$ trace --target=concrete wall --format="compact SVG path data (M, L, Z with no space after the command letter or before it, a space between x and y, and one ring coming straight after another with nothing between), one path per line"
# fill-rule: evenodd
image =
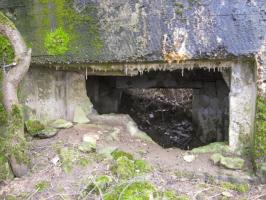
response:
M73 115L74 111L77 106L81 106L87 114L91 112L92 106L89 99L86 94L85 79L83 75L76 72L56 71L55 69L31 67L28 73L20 86L19 94L20 102L25 106L26 112L26 118L33 118L45 120L49 120L61 118L73 120Z
M70 63L121 62L161 61L175 55L179 56L184 59L223 58L244 56L249 57L254 55L261 51L265 45L266 31L266 4L264 0L197 0L193 1L183 0L174 1L170 0L79 0L72 1L59 0L0 0L0 7L15 23L33 49L33 62L41 64L58 63L66 64ZM48 55L44 45L44 39L47 33L61 26L71 37L71 47L65 55L57 57ZM183 8L176 6L176 2L180 3ZM87 65L80 65L76 67L83 67ZM167 53L177 53L169 55Z

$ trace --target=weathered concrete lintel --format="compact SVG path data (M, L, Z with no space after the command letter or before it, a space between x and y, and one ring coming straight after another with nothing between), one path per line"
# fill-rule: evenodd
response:
M183 60L178 63L174 62L175 63L169 63L161 61L151 62L131 62L117 63L113 62L107 63L77 63L63 64L65 63L57 64L53 63L44 65L32 64L32 67L47 67L52 69L68 71L77 71L83 73L85 75L108 76L112 75L117 76L135 76L146 71L170 71L186 69L191 70L195 68L203 68L207 70L223 71L225 69L231 68L232 63L236 63L240 61L243 62L254 62L254 58L245 57L241 58L228 60L221 59L214 60Z

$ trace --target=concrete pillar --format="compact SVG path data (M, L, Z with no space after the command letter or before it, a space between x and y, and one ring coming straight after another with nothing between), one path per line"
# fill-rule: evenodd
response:
M246 148L248 148L252 145L252 141L254 130L255 115L256 101L256 83L255 76L254 71L255 73L255 67L252 63L246 62L238 62L233 64L232 68L230 86L230 96L229 94L230 109L229 116L230 114L229 131L229 145L234 151L241 152Z

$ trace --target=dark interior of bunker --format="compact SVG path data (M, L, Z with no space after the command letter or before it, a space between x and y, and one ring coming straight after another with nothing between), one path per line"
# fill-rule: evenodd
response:
M217 141L228 141L229 111L229 88L222 75L222 73L214 70L200 69L186 70L144 72L143 74L136 76L88 76L86 84L87 89L87 93L93 104L95 109L100 114L118 113L119 114L128 114L137 124L139 129L147 133L153 140L164 148L177 147L183 149L190 149Z

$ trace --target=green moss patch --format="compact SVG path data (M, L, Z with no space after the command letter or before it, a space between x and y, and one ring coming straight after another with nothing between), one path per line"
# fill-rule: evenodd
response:
M151 166L143 160L134 160L133 156L131 154L121 151L118 150L113 152L112 155L114 157L115 161L115 163L113 167L112 168L112 172L120 178L123 179L127 179L135 177L141 175L143 175L148 172L151 171Z
M33 48L37 54L43 54L47 53L50 55L57 55L53 60L61 60L68 61L72 55L83 55L88 53L89 55L94 57L100 54L104 46L100 35L99 24L97 17L97 11L95 3L85 4L83 9L80 10L78 5L76 8L76 2L68 0L37 0L27 6L29 6L29 16L32 16L32 23L35 24L35 28L34 32L28 34L28 40L34 41L33 44ZM52 30L54 31L51 34L46 32ZM66 51L70 54L65 55ZM56 38L52 35L57 35Z
M9 165L8 161L5 156L0 154L0 182L2 181L13 177L13 175Z
M195 148L190 152L195 153L229 153L230 151L229 147L226 143L222 142L216 142L212 143L208 145L196 148Z
M266 161L266 98L260 97L259 98L258 96L257 101L256 121L256 124L255 122L256 128L254 142L254 155L255 159Z
M70 37L68 33L67 34L61 26L59 29L58 27L55 31L48 33L47 34L45 38L45 47L49 55L64 55L69 49L69 47Z
M7 114L5 109L2 103L0 101L0 125L5 125L7 122Z
M3 63L4 61L6 65L7 64L8 64L12 62L13 62L14 56L14 52L12 46L10 42L6 37L1 34L0 35L0 63L3 64L5 64Z
M166 200L189 200L189 197L181 195L177 195L175 191L169 190L168 190L164 192L161 192L160 196L159 194L159 199Z
M148 182L133 182L133 183L118 185L120 186L115 187L113 191L104 195L104 200L112 200L116 199L127 200L149 200L152 195L153 197L155 192L156 194L156 189L154 185Z
M224 182L220 184L221 187L228 190L234 190L238 192L245 193L249 191L249 185L247 184L235 184L228 182Z
M0 13L0 24L3 24L8 26L14 29L15 29L15 26L12 21L1 12Z
M25 122L26 129L28 133L32 136L36 136L39 132L45 129L45 127L40 121L36 120L29 120Z
M62 165L61 166L65 173L70 173L72 170L74 166L78 165L82 167L83 167L87 166L90 162L88 155L82 154L79 151L79 150L73 147L64 147L59 150L59 154L60 160Z
M0 138L0 152L2 152L7 157L14 156L19 163L29 164L28 151L28 145L24 136L24 126L23 119L22 110L18 105L14 105L13 104L11 113L8 116L8 121L6 129L4 136Z
M113 181L113 180L110 176L104 175L100 175L95 178L95 180L90 180L90 182L89 184L79 197L78 199L84 199L87 195L91 193L95 193L97 194L105 192L111 185L111 184Z
M133 155L129 153L119 150L116 150L111 153L112 157L116 160L120 158L120 157L124 157L123 156L128 158L129 160L133 160Z

